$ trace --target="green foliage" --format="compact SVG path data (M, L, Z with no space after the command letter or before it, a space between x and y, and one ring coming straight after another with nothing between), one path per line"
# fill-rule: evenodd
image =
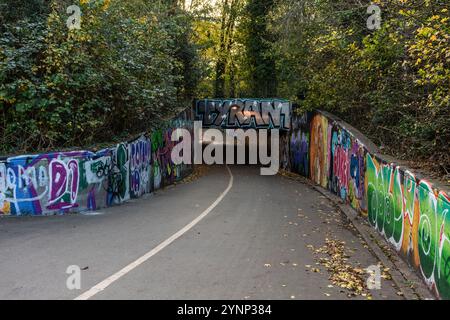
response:
M355 0L197 0L191 2L172 0L151 1L141 0L76 0L83 12L81 30L68 31L66 10L73 0L0 0L0 152L28 151L109 141L116 136L127 136L157 125L159 121L177 110L179 106L187 106L193 97L229 96L280 97L296 101L305 110L320 108L333 112L360 129L389 152L405 159L429 160L444 175L450 171L448 144L450 137L450 27L449 6L445 1L415 0L376 0L382 11L381 29L371 31L366 27L368 3ZM179 7L190 7L189 13Z
M245 19L243 25L245 32L245 36L244 41L246 62L244 66L248 71L249 75L250 89L250 96L257 98L277 97L277 80L275 68L275 61L271 52L272 50L271 45L274 41L273 35L268 28L271 10L274 8L274 0L249 0L245 12Z
M78 3L82 12L81 30L69 30L66 25L68 2L52 0L48 10L36 11L24 4L24 12L14 19L9 17L0 37L0 152L21 152L60 147L82 146L96 142L111 141L115 135L127 136L146 130L178 111L180 107L189 106L197 84L196 71L196 51L189 38L191 30L190 20L184 12L168 3L154 3L143 0L82 0ZM19 9L8 5L8 10Z
M359 1L305 0L279 0L277 8L273 12L272 26L278 37L272 46L276 56L279 91L283 97L298 101L303 109L321 108L333 112L357 127L385 148L387 152L408 160L426 160L444 175L450 172L450 158L448 146L450 139L450 119L449 115L450 89L450 49L449 6L444 2L410 0L375 1L382 9L381 29L372 31L366 27L368 3L362 6Z

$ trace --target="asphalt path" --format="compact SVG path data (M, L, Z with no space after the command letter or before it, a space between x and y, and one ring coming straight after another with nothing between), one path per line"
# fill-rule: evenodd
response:
M329 201L307 185L281 176L260 176L258 167L232 166L208 167L207 173L195 181L176 185L122 205L87 214L45 217L5 218L0 220L0 299L250 299L366 299L365 295L349 296L351 292L331 282L332 273L319 263L316 249L324 245L327 238L344 242L349 264L362 269L378 263L361 239ZM381 289L369 291L374 299L402 299L391 280L382 279ZM68 278L67 269L71 264L81 268L81 289L69 290L66 284Z

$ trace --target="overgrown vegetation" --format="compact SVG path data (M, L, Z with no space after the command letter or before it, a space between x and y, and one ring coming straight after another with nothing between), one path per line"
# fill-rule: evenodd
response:
M298 101L303 109L321 108L339 115L369 136L372 140L383 147L383 151L407 160L423 161L441 175L448 175L450 170L449 142L450 138L450 32L449 5L447 1L387 0L373 1L381 7L381 29L372 31L367 28L367 10L369 3L352 0L341 1L325 0L278 0L278 7L274 13L272 27L278 36L272 47L276 55L280 95Z
M333 112L352 124L383 147L383 151L404 159L427 163L443 177L450 172L450 119L448 115L450 100L450 9L447 1L413 0L373 0L381 9L381 29L371 31L367 26L369 1L345 0L163 0L156 1L136 0L0 0L0 152L5 153L89 144L94 141L108 141L117 136L125 136L147 129L182 106L189 106L191 97L278 97L294 100L304 110L319 108ZM79 4L83 11L82 30L68 31L66 8L71 4Z
M181 107L190 106L199 75L196 64L197 54L194 46L190 41L192 19L172 1L116 0L44 1L40 0L2 0L1 12L0 63L0 153L33 151L58 147L83 146L94 142L109 141L118 136L127 137L157 125L162 119L174 114ZM67 7L74 3L80 6L82 14L82 29L69 31L66 22L69 16L66 11Z
M415 164L424 164L441 176L449 176L450 166L449 142L450 138L450 119L448 115L450 102L450 31L449 4L445 1L415 0L380 0L372 1L381 8L381 29L370 30L366 24L371 15L366 12L371 2L355 0L236 0L232 1L220 0L217 9L224 17L237 10L240 14L231 21L236 31L232 40L228 40L232 45L223 49L217 41L217 51L228 58L226 64L217 70L215 78L231 82L223 94L220 90L207 90L205 96L217 96L260 97L277 96L295 101L299 104L302 110L323 109L338 115L361 130L380 146L384 152L406 160L414 160ZM216 24L217 29L225 24Z

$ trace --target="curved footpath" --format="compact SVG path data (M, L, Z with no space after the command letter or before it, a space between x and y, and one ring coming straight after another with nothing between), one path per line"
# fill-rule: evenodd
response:
M280 176L260 176L258 167L230 167L234 178L231 186L229 172L225 166L208 167L207 174L195 181L166 188L146 197L115 207L111 207L96 213L45 217L26 217L18 219L0 219L0 299L74 299L89 293L85 298L97 299L361 299L365 296L348 297L348 291L330 283L329 272L320 264L314 251L325 244L326 238L344 241L350 264L363 269L378 263L358 234L345 224L346 218L337 211L332 203L308 185ZM373 299L403 299L392 280L382 279L381 290L371 290ZM75 264L82 268L81 290L68 290L66 268ZM103 291L89 290L109 279ZM124 268L121 277L113 277ZM212 210L198 219L208 208ZM148 256L159 245L159 250ZM136 261L132 268L125 268Z

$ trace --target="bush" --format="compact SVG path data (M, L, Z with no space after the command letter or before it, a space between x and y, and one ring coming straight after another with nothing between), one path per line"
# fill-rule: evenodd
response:
M87 145L96 142L109 141L138 133L158 125L160 121L174 114L183 106L189 106L188 99L193 96L196 85L195 79L189 78L189 74L195 74L195 66L190 61L195 60L196 50L189 42L190 24L184 12L169 5L154 3L143 0L82 0L78 3L82 13L81 29L69 30L66 25L68 3L64 1L52 1L46 10L32 11L35 2L30 2L30 7L25 5L24 13L15 17L7 16L0 39L0 112L2 116L0 124L0 153L30 152L45 149ZM14 1L8 1L6 13L15 10Z

